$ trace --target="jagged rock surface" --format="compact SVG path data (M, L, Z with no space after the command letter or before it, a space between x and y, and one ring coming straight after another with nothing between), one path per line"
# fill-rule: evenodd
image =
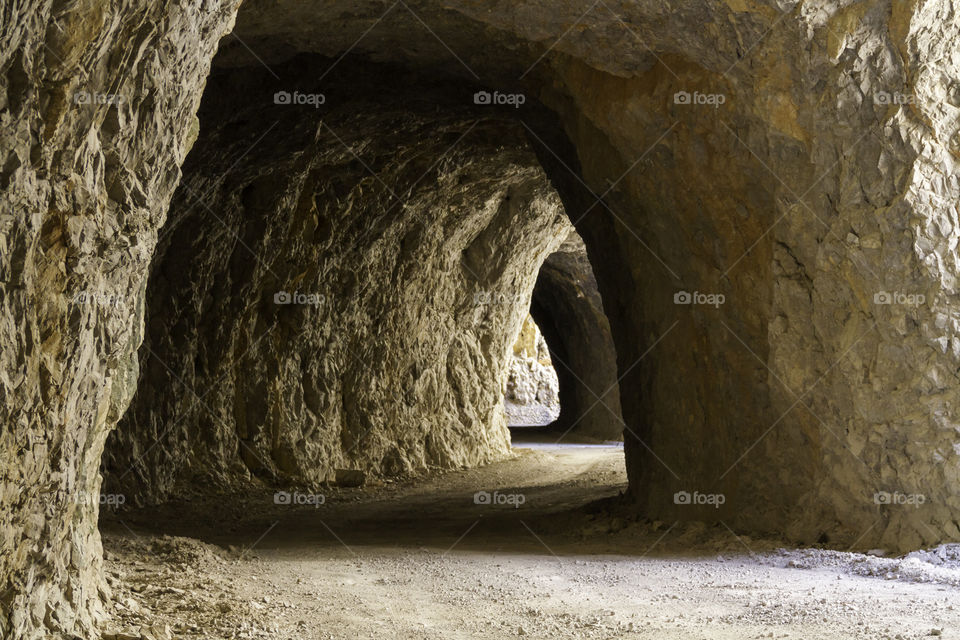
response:
M136 351L142 335L142 298L147 267L167 205L180 176L179 167L188 150L195 113L217 42L233 25L235 6L227 2L99 3L69 2L0 3L0 326L0 638L92 638L106 586L100 579L101 549L96 525L100 490L99 468L103 442L132 397L136 376Z
M517 123L450 100L469 99L470 92L432 91L398 71L344 66L327 79L324 106L274 104L274 94L323 71L329 59L277 67L281 81L251 69L211 77L209 96L200 110L201 131L164 229L149 281L143 365L137 396L107 447L107 484L152 502L178 487L224 485L248 475L283 483L317 483L333 479L335 469L361 469L372 475L392 476L435 467L476 465L505 455L509 449L500 389L513 339L526 315L539 264L567 235L571 226Z
M560 415L559 386L557 374L551 361L547 344L533 318L529 314L524 321L507 364L507 373L504 385L504 406L508 426L539 426L552 424Z
M558 126L527 120L539 140L533 145L587 246L616 346L631 492L640 510L655 517L719 517L734 527L788 531L794 537L907 547L960 537L955 514L960 507L957 304L958 184L955 167L960 151L960 31L955 0L864 3L706 0L687 4L452 0L396 2L248 0L227 52L234 64L258 65L248 47L270 66L300 51L352 55L456 74L504 92L515 89L555 110ZM49 497L97 491L100 447L132 395L147 269L178 171L196 127L192 116L217 39L231 26L233 4L30 3L0 7L0 246L2 306L0 401L3 536L0 540L0 629L11 637L52 637L67 631L88 632L96 607L99 558L94 505ZM724 509L703 511L673 501L676 490L726 493ZM129 98L123 105L74 103L79 90ZM882 492L925 497L919 507L874 499ZM682 292L712 296L724 304L683 304ZM273 453L271 438L260 438L260 454Z

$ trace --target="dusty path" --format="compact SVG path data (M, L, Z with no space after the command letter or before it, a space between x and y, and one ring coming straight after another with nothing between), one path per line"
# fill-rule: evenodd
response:
M731 639L754 638L960 638L960 558L952 547L904 560L816 550L777 550L774 545L699 526L628 523L582 506L615 495L626 486L621 447L516 443L518 458L490 466L364 490L333 490L317 507L274 504L273 493L250 497L241 505L206 501L105 516L103 526L109 573L119 602L114 625L134 638L170 637L329 639L568 638ZM486 491L499 505L474 500L477 491Z

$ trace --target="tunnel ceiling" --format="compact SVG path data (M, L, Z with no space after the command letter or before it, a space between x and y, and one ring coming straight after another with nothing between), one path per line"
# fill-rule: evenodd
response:
M609 72L630 73L652 67L656 56L642 47L627 46L628 56L614 55L610 43L622 43L623 38L649 37L649 33L630 35L636 24L621 24L612 12L601 9L584 16L580 3L551 4L549 12L536 3L453 2L440 7L431 2L340 2L289 2L281 12L270 2L244 3L232 41L224 41L217 65L248 64L258 58L266 63L279 62L299 52L313 52L335 58L346 52L384 62L399 63L418 68L445 72L480 81L515 81L539 61L557 35L574 26L576 37L559 43L556 49L581 56L588 51L591 61ZM641 23L649 16L637 15Z

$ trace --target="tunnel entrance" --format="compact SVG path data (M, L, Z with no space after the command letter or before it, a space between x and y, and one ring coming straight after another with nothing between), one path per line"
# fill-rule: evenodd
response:
M512 398L527 395L556 411L544 421L552 426L563 414L557 403L567 394L576 410L582 396L568 380L588 381L604 394L590 370L577 371L597 343L581 341L600 304L595 280L584 271L585 250L525 131L513 115L462 102L474 93L469 85L432 84L399 69L346 61L318 87L292 88L289 79L315 76L318 62L305 56L277 69L279 82L245 69L214 72L200 115L200 132L173 200L148 283L142 371L130 409L105 446L105 491L120 493L145 506L101 513L110 571L136 573L120 595L125 599L174 565L192 562L213 586L193 597L200 611L229 598L233 591L219 588L217 561L242 567L234 583L244 599L250 591L249 556L265 558L263 578L277 588L255 604L216 604L220 616L203 618L202 627L223 633L245 624L260 625L274 597L303 607L303 584L314 583L320 557L339 562L340 553L393 562L398 549L427 549L431 553L510 551L538 563L548 536L584 519L583 505L619 499L627 488L623 447L557 443L570 432L521 437L513 449L504 413L503 379L511 381L511 358L536 366L536 389L514 375ZM541 336L531 313L547 314L556 348ZM323 97L306 106L285 98L297 91ZM154 592L138 600L158 609L173 604ZM597 422L568 414L566 432ZM324 622L307 619L296 628L314 633ZM614 358L606 355L604 374L616 381ZM291 625L281 620L267 633L290 632ZM546 378L561 356L565 373ZM131 624L137 614L123 609L119 617ZM178 576L164 583L183 592Z
M325 76L334 60L303 54L269 71L258 67L220 68L213 73L199 113L200 129L160 238L147 287L146 324L137 394L106 446L103 469L106 489L152 505L192 492L197 483L219 487L265 483L277 487L381 481L441 469L473 467L510 455L509 423L552 426L558 439L570 434L616 440L621 432L613 342L586 251L536 153L527 126L547 127L550 120L532 103L520 122L514 108L477 103L475 85L448 78L443 83L399 68L346 58Z
M529 314L524 320L520 332L509 356L506 381L504 387L504 406L508 427L530 427L545 426L554 423L561 413L558 377L548 347L539 328Z
M571 231L557 250L548 256L540 268L531 299L530 314L518 338L505 391L505 403L510 427L548 426L557 439L572 435L582 439L601 441L622 441L624 428L621 412L615 347L593 270L583 240L576 231ZM550 402L538 401L537 392ZM532 361L535 352L539 363ZM516 356L522 351L526 358Z

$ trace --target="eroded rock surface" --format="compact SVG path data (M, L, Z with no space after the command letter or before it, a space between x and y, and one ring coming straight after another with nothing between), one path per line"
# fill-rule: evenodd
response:
M136 378L136 351L142 336L142 299L149 261L195 127L194 116L217 41L232 28L235 5L220 2L137 3L4 2L0 10L0 358L0 638L93 638L103 593L110 591L100 578L101 556L97 524L100 458L104 441L132 397Z
M533 148L586 244L616 347L631 494L639 512L672 518L720 518L734 528L786 531L792 538L882 545L889 549L959 539L957 201L960 195L960 27L954 2L247 1L226 51L229 64L275 66L302 51L408 65L424 73L456 73L474 89L523 93L529 105L546 104L556 116L528 120L526 107L514 110L533 138ZM4 636L43 638L90 631L98 601L99 548L95 528L98 461L108 430L120 419L134 389L147 273L178 169L197 130L194 114L217 39L232 27L234 4L4 4L0 23L0 630ZM147 344L164 352L213 411L190 404L191 394L159 362L143 374L167 386L144 393L155 398L159 416L135 412L128 419L162 443L136 443L117 436L139 488L170 488L161 465L194 475L303 475L308 453L344 458L368 427L383 435L355 448L384 468L397 446L397 468L425 463L430 451L449 462L484 459L445 443L428 443L421 424L392 421L425 416L402 402L371 406L396 384L432 399L457 425L491 415L500 391L473 391L474 369L495 349L476 342L483 328L456 347L459 366L451 380L438 376L453 345L431 337L421 353L415 337L381 347L370 337L377 324L446 329L476 312L459 307L450 289L389 291L387 281L417 282L389 259L412 232L411 246L457 245L486 219L513 215L503 190L472 192L462 225L443 226L445 235L396 224L386 186L363 172L363 163L408 189L426 164L364 136L363 121L422 133L424 147L394 136L401 149L429 148L435 156L470 126L466 111L404 116L407 105L339 115L359 129L331 127L357 150L353 160L316 118L306 115L284 127L304 136L293 145L282 128L269 129L268 108L233 131L210 129L223 148L205 156L192 187L238 237L184 212L169 232L169 246L197 247L201 260L163 257L152 297L179 302L165 312L170 322ZM501 282L484 260L502 240L480 234L482 248L445 261L432 252L427 268L445 268L450 283L474 269L478 290ZM483 119L475 128L479 180L502 181L483 159L525 127ZM342 294L318 310L273 304L265 292L272 286ZM529 204L534 193L521 185L536 174L528 149L508 144L506 178ZM321 212L366 197L377 203L375 220L349 219L344 227L323 229ZM335 239L362 243L331 267L343 279L325 280L315 246ZM465 434L480 452L506 446L501 427ZM444 393L430 396L417 384L448 386L469 406L466 416L452 411ZM678 491L726 496L723 509L677 502ZM373 313L372 299L400 293L418 302ZM242 153L261 143L256 152L299 178L286 178ZM348 364L349 352L378 356L369 372ZM468 157L434 171L434 177L461 176ZM303 444L273 427L301 420ZM193 454L208 445L212 459L232 462L206 469ZM333 333L331 318L346 319L359 340ZM245 245L281 277L275 277L236 248ZM307 359L297 349L331 347L321 359ZM422 320L411 313L428 302L439 311ZM384 372L410 363L409 381ZM272 366L240 363L248 351ZM198 432L176 427L179 411ZM308 169L334 167L344 180ZM329 389L311 381L349 379Z
M525 315L540 263L566 236L571 226L517 123L471 105L471 91L430 85L397 70L345 65L326 78L323 105L274 103L275 92L314 91L302 83L331 65L328 59L312 59L277 68L279 81L258 67L214 76L200 114L201 130L160 242L148 286L147 328L139 390L107 451L108 484L155 502L174 489L230 483L248 475L283 483L317 483L333 479L335 469L361 469L374 476L480 464L504 455L509 448L500 392L508 354Z
M508 361L506 378L504 384L504 406L508 426L539 426L552 424L560 415L559 386L557 375L550 357L549 349L538 327L529 314L524 321Z

